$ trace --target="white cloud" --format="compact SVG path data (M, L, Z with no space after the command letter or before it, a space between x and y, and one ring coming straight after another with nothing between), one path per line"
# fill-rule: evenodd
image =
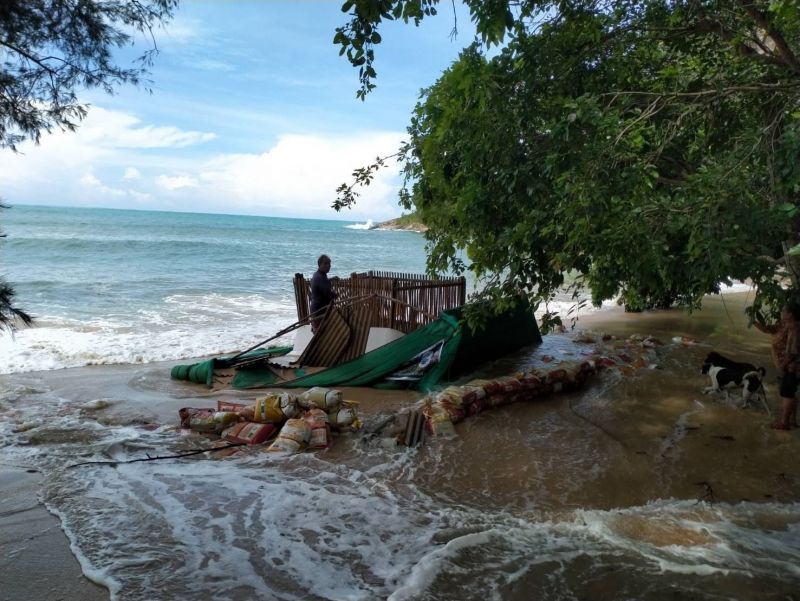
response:
M217 137L213 132L185 131L173 126L142 125L140 119L130 114L93 107L76 132L57 132L43 137L42 147L52 148L58 145L66 145L72 148L93 148L95 152L117 149L181 148L210 141ZM32 154L35 149L32 145L28 144L23 146L23 153Z
M140 120L134 116L125 113L98 108L94 108L76 133L83 141L111 148L181 148L212 140L216 137L213 132L183 131L173 126L156 126L150 125L142 126Z
M90 190L96 191L105 196L118 198L126 196L126 191L124 190L107 186L92 173L86 173L79 180L81 185Z
M196 19L189 18L179 12L163 30L158 33L158 37L165 40L164 43L170 42L181 45L192 42L206 34L205 28L201 22Z
M132 200L138 203L150 201L151 197L149 194L144 194L133 190L110 187L105 184L91 172L88 172L79 178L78 182L83 187L84 197L87 193L91 198L99 198L128 201L126 200Z
M191 65L192 67L206 71L217 72L231 72L236 71L237 67L231 63L220 60L210 59L206 58L204 59L199 59L192 61Z
M381 132L343 137L287 134L282 136L272 148L261 154L235 154L221 155L207 162L198 174L204 188L217 195L225 194L232 204L242 210L262 212L270 210L310 217L334 217L331 208L338 185L349 180L354 169L372 162L376 156L384 156L395 152L401 140L400 134ZM368 216L379 212L377 216L398 213L394 196L396 186L391 183L397 174L388 168L377 173L371 185L363 190L355 213Z
M351 180L354 169L371 163L375 158L396 152L403 135L393 132L367 132L338 136L330 134L284 134L260 153L235 153L214 152L214 142L189 151L184 149L184 143L213 139L213 134L183 131L175 127L143 124L133 115L95 108L76 133L57 133L42 137L41 146L23 145L24 156L7 153L0 162L0 196L10 202L58 205L102 206L123 208L142 204L161 209L359 220L389 218L400 213L396 200L397 170L393 165L378 172L370 186L361 190L361 197L353 210L338 214L331 209L338 185ZM107 182L123 182L123 187L112 187Z
M192 188L197 187L198 183L197 179L184 175L172 176L162 175L155 177L155 183L162 188L169 191L178 190L184 188Z
M128 193L131 199L140 204L149 203L153 203L154 197L149 193L142 193L132 190L128 190Z

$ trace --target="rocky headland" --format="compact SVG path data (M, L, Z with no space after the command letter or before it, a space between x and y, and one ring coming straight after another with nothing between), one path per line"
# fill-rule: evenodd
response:
M412 216L403 216L374 224L370 229L385 230L395 230L412 231L422 233L426 232L429 228L425 224L417 220Z

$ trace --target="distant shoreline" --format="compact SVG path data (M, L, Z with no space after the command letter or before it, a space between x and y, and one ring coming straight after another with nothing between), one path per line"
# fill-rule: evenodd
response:
M369 229L378 230L392 230L411 231L421 233L428 231L429 227L420 222L410 220L406 217L400 217L398 218L392 219L375 224Z

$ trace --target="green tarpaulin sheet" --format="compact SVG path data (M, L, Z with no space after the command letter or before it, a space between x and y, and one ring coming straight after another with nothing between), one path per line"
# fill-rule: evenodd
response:
M230 357L219 357L188 365L184 364L174 366L171 370L171 378L204 384L209 387L212 387L213 381L214 369L230 367ZM250 360L263 359L280 356L287 354L292 350L293 346L274 346L261 349L257 349L241 356L240 359Z
M472 331L464 324L460 323L461 309L443 311L435 321L388 344L346 363L309 375L301 375L289 381L278 381L275 375L267 366L260 364L238 369L231 384L235 388L259 388L266 387L299 388L344 386L407 387L429 390L442 381L456 377L483 362L495 359L525 345L541 342L541 337L532 311L525 305L489 319L484 329ZM403 379L403 375L413 371L415 357L433 349L438 349L438 362L432 361L428 370L416 369L417 378ZM179 366L190 375L195 371L192 381L210 384L212 376L206 372L216 364L205 362L191 366ZM173 368L173 377L181 377Z

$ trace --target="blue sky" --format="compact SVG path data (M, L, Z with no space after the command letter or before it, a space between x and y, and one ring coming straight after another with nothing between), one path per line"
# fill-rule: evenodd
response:
M418 26L389 23L381 27L383 42L376 48L377 89L363 102L355 98L359 76L332 43L335 27L347 22L339 1L241 1L183 0L172 23L156 35L160 52L150 73L152 94L141 88L120 88L114 97L90 90L80 95L93 106L77 133L57 132L44 136L39 146L24 144L19 155L0 149L0 195L7 203L123 208L359 220L380 220L400 215L396 194L400 183L396 169L385 169L364 193L356 209L337 214L330 208L338 184L349 180L349 172L379 156L393 153L401 141L420 88L430 85L472 39L475 31L461 5L457 4L458 37L452 41L453 7L442 2L439 14Z

